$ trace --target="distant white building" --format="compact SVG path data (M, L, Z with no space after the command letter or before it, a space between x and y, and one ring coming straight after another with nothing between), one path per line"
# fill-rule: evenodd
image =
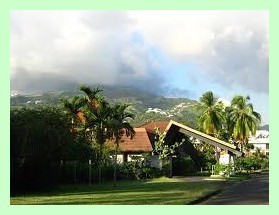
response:
M164 115L168 114L166 112L161 110L160 108L156 108L152 109L153 108L147 108L149 109L145 112L147 113L152 113L150 112L159 113Z
M40 100L36 100L35 103L36 104L42 103L42 101Z
M250 150L251 153L255 152L256 148L259 148L261 152L262 152L266 155L269 155L269 131L265 130L258 130L255 135L249 138L249 143L253 144L254 145L254 149Z

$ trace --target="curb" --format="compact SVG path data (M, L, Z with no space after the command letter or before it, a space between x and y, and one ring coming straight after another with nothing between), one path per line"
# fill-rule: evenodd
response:
M217 189L219 190L213 191L209 193L204 196L201 197L186 204L187 205L195 205L200 203L212 197L213 196L214 196L222 192L223 190L221 189Z

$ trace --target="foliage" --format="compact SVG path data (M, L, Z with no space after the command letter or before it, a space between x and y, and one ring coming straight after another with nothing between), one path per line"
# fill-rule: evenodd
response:
M155 167L152 167L147 163L145 158L144 157L132 156L132 160L123 164L119 166L120 170L120 177L124 179L137 179L137 180L141 179L156 178L165 175L165 171Z
M110 104L117 103L129 103L130 105L129 110L135 115L135 119L130 123L135 127L141 125L150 121L168 121L171 119L185 124L193 128L196 128L196 118L197 116L196 111L193 110L192 105L196 103L196 101L185 98L169 98L160 96L131 87L115 86L105 86L103 91L97 92L102 94ZM61 106L61 98L71 101L76 97L84 98L85 93L81 91L73 90L61 91L46 92L42 94L37 94L21 95L15 96L10 99L11 108L15 108L16 106L27 107L34 107L50 105L55 106ZM182 103L186 103L190 105L184 109L178 114L178 113L171 117L158 113L146 113L146 111L149 107L156 108L160 108L166 111L172 110L173 108ZM42 101L38 104L35 104L36 101Z
M23 108L11 110L10 117L10 129L11 139L10 143L11 167L11 189L14 190L22 188L28 189L41 188L59 181L59 173L58 175L60 161L66 157L67 157L67 147L75 142L70 131L70 118L63 113L61 109L50 107L40 107L33 109Z
M215 166L215 174L218 175L222 175L226 177L228 177L234 172L235 166L233 163L227 164L223 164L217 163Z
M83 85L79 89L84 92L86 96L85 99L85 105L82 110L85 117L85 130L89 134L91 141L99 145L99 148L97 156L99 169L99 183L101 183L102 177L102 167L104 164L105 157L103 151L104 145L107 139L109 138L108 133L108 127L110 111L110 107L108 103L103 96L99 94L102 90L99 88L92 88Z
M218 101L211 91L208 91L203 94L200 99L200 103L196 105L196 109L200 114L198 120L198 128L203 132L212 136L217 137L219 133L219 132L223 127L223 123L225 119L224 112L224 105L222 102Z
M116 186L117 163L117 156L119 148L119 144L124 134L128 137L129 135L132 139L135 134L134 128L132 127L128 121L129 119L133 119L134 115L127 111L127 108L130 106L126 104L115 104L115 105L111 107L111 111L110 122L108 126L109 137L113 140L114 140L115 147L114 160L114 186Z
M268 169L269 163L269 162L268 158L262 158L254 156L250 156L248 157L241 157L237 158L235 162L235 166L237 171L243 171L250 172L253 170Z
M195 144L195 148L196 148L198 152L198 156L202 159L202 165L201 167L206 170L211 170L212 165L215 165L217 161L216 162L215 153L215 147L207 143L202 143L204 142Z
M190 156L185 155L184 157L179 157L181 158L174 159L173 164L173 171L178 175L184 175L184 176L188 175L192 175L197 172L197 169L195 163Z
M231 106L226 109L226 110L228 114L228 130L235 141L239 143L241 147L241 151L243 151L243 147L248 143L248 140L250 136L255 134L258 128L261 121L261 115L255 111L252 104L248 103L250 99L250 97L249 96L245 97L237 95L233 98L231 102Z
M174 154L176 148L180 146L184 140L181 140L183 141L179 143L177 142L173 144L169 145L165 142L166 133L161 133L158 127L156 127L155 130L155 135L156 133L155 140L154 146L155 144L154 152L159 155L159 159L161 160L165 159L169 156L173 154Z

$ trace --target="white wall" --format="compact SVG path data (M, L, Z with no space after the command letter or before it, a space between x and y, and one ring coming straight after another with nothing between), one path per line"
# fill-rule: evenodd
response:
M225 164L233 163L233 156L232 156L229 154L221 154L219 159L219 163L222 164L227 165Z

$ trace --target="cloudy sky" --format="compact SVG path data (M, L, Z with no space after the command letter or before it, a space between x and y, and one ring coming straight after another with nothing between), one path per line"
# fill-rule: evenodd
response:
M269 69L268 62L269 20L267 11L195 11L190 11L12 11L10 18L10 49L11 90L27 92L63 89L82 83L89 84L130 85L167 96L186 97L197 99L206 91L211 90L219 97L229 101L235 94L249 95L256 110L262 114L264 123L269 123Z

